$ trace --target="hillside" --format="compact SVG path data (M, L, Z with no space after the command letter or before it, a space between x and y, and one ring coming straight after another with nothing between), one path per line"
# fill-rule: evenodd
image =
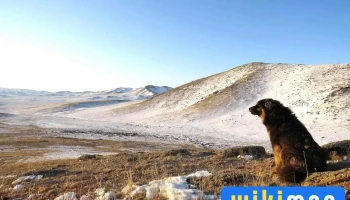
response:
M218 113L218 108L222 114L233 110L222 109L228 107L234 109L243 108L253 104L259 99L269 97L277 99L289 106L296 108L308 107L311 114L320 112L320 115L336 115L345 116L349 110L349 105L350 75L350 64L318 65L265 64L264 63L252 63L237 67L225 72L191 82L166 93L157 96L141 103L136 108L128 107L131 111L138 111L151 108L152 110L161 109L168 112L183 111L189 111L194 110L209 113L213 112ZM336 108L331 109L331 104L337 104Z
M165 123L170 124L182 124L178 126L197 128L202 130L198 135L202 136L214 134L221 139L240 136L249 138L258 141L266 138L265 134L262 138L260 133L264 133L264 128L256 117L250 115L247 108L253 105L261 98L271 98L279 100L286 106L290 107L312 132L318 141L325 140L330 141L345 138L350 138L350 117L350 64L309 65L287 64L252 63L237 67L225 72L191 82L137 104L114 109L115 116L123 116L123 120L133 121L137 120L150 125L150 129Z
M191 82L170 90L165 86L158 87L149 85L141 88L118 88L111 90L92 93L83 93L73 96L53 97L46 97L31 99L11 98L1 101L0 113L15 114L15 117L7 117L6 120L13 123L30 124L48 128L60 128L78 129L88 133L88 137L99 138L160 141L183 142L212 147L223 147L255 144L270 147L266 131L259 118L250 114L248 108L263 98L272 98L280 101L286 106L290 107L296 115L307 127L317 142L324 144L328 142L350 139L350 64L335 64L315 65L258 63L256 62L236 67L230 70ZM66 137L84 137L77 131L68 131ZM134 136L126 138L118 133L127 133Z

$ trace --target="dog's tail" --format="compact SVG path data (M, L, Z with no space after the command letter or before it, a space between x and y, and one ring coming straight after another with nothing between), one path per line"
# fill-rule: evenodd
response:
M285 182L294 183L299 183L304 180L307 176L307 173L305 169L301 169L300 167L288 166L283 166L279 171L278 173L279 177L280 180Z

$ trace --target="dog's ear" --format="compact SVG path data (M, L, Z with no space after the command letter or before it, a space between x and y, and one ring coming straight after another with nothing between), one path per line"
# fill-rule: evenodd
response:
M264 104L265 109L269 111L274 110L274 108L275 108L277 103L275 103L277 102L271 99L265 99Z

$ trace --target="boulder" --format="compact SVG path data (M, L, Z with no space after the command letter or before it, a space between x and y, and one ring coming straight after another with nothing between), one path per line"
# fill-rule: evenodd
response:
M243 157L249 155L253 156L256 158L261 158L265 157L266 153L265 148L262 146L238 146L240 147L235 147L222 150L221 150L217 152L217 156L221 158L235 157L239 156Z
M164 153L166 154L163 155L168 156L172 156L183 155L181 156L187 155L191 155L191 153L190 149L173 149L171 150L170 150Z
M345 156L349 157L350 155L350 140L342 140L344 141L333 142L323 145L322 147L326 152L328 156L328 160L343 160Z
M346 200L350 200L350 168L346 168L341 170L335 171L329 171L316 173L312 173L309 177L308 176L302 184L302 186L340 186L344 188L346 193Z

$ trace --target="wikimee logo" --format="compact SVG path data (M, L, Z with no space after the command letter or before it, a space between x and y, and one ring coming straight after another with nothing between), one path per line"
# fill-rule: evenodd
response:
M221 192L221 200L345 200L345 190L341 187L224 187Z

